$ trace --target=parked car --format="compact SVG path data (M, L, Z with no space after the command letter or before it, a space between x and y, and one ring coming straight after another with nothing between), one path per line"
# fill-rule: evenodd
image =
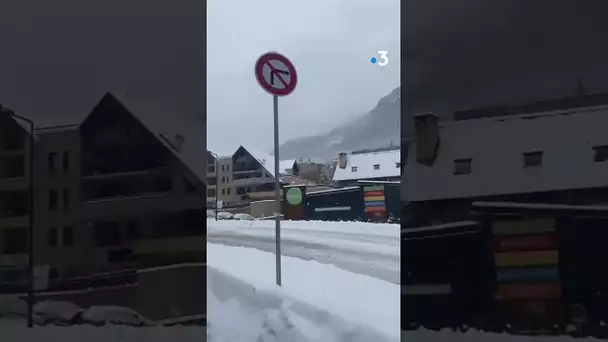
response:
M43 301L36 304L33 309L33 317L35 325L46 325L50 324L61 325L71 325L79 323L83 309L73 303L64 301Z
M232 216L232 219L239 220L254 220L256 219L252 216L248 214L242 213L237 213Z
M138 327L157 325L154 322L144 317L134 310L128 307L112 306L93 306L82 313L82 322L85 324L90 324L96 326L103 326L108 324L133 326Z
M218 218L219 219L224 220L228 220L233 218L233 214L232 214L228 212L220 212L217 214Z

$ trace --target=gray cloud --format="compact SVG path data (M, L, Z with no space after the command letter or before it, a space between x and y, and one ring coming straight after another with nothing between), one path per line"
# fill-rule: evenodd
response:
M351 118L373 108L378 100L399 85L399 0L380 0L373 3L361 0L300 0L296 1L268 0L255 1L241 0L210 0L208 6L208 145L226 153L242 144L250 144L264 150L272 150L272 98L258 86L253 73L253 66L260 54L274 49L293 60L299 75L298 87L292 95L279 100L281 133L281 141L296 137L322 133ZM368 62L377 50L389 50L389 67L382 68Z
M448 2L437 0L410 0L404 2L404 21L405 31L402 39L405 45L405 110L409 113L431 110L445 115L455 110L482 105L516 102L573 94L576 84L576 78L580 76L589 90L608 90L608 46L603 43L603 37L608 30L608 22L605 18L608 8L608 2L597 0L542 0L528 1L506 0L485 1L481 0L461 0Z
M203 96L205 59L204 2L196 0L180 0L168 2L159 0L132 0L128 1L110 0L96 1L59 0L50 2L42 0L5 1L0 7L0 103L34 119L39 126L79 122L92 108L105 92L113 90L129 92L130 96L145 98L189 115L204 116Z

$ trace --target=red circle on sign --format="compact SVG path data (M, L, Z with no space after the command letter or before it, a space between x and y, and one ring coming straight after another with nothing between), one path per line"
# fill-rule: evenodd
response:
M295 68L291 61L281 54L274 52L269 52L259 57L255 64L255 73L256 79L262 88L269 93L276 96L286 96L292 93L297 84L297 73ZM284 86L283 88L277 88L269 83L264 77L264 67L266 66L270 67L271 73L274 73L281 84L282 82ZM288 70L282 70L282 72L288 72L290 77L289 79L289 83L286 83L280 75L281 71L275 72L278 70L270 63L273 61L277 61L283 63Z

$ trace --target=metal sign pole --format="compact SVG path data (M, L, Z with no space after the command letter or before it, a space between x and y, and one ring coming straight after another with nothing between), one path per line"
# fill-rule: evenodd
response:
M280 184L279 163L279 127L278 104L278 96L274 95L273 97L274 117L274 162L275 184L275 222L276 256L276 281L277 285L281 286L281 245L280 236L281 192Z
M297 73L293 63L283 55L275 52L268 52L259 57L255 64L254 71L256 79L261 87L267 92L273 95L274 119L274 149L275 197L275 231L276 247L275 251L276 255L276 282L278 286L282 286L281 281L281 248L280 225L282 208L281 201L281 195L280 172L279 163L280 159L279 148L279 130L278 107L278 96L286 96L292 93L296 86L297 82Z

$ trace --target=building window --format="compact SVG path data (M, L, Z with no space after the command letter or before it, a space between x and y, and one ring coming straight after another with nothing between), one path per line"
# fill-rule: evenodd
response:
M68 151L64 151L63 154L63 171L64 173L68 173L69 171L69 153Z
M230 164L226 165L226 172L230 172L230 165L228 165Z
M48 171L50 174L54 174L56 171L57 165L58 153L54 152L50 152L48 155Z
M373 166L374 170L379 170L380 168L380 164L374 164Z
M542 162L543 152L537 151L533 152L530 152L524 153L524 166L525 168L532 167L538 167L542 165Z
M2 249L4 254L22 254L27 252L27 242L28 232L26 228L5 228L0 231L3 235L3 239L1 239L2 245Z
M126 238L130 241L135 241L139 239L140 237L140 223L136 221L131 221L127 223L126 228Z
M213 165L208 165L208 172L210 173L214 173L215 171L215 166Z
M212 188L213 189L208 189L207 192L207 196L210 197L215 197L216 195L216 189Z
M48 246L53 247L57 246L58 240L58 235L57 228L49 228L48 232L47 233L47 242Z
M226 189L222 189L221 191L222 195L225 195L226 193Z
M459 175L470 174L472 171L472 159L457 159L455 160L454 161L454 167L453 174L455 175Z
M118 223L114 222L100 222L93 225L94 233L95 245L100 247L107 246L112 246L119 245L121 241L121 236L120 227Z
M222 184L226 183L226 179L223 175L222 180Z
M221 165L221 171L224 172L225 172L225 165Z
M357 168L358 167L355 166L351 167L351 172L357 172Z
M595 146L594 148L593 146L594 154L594 161L597 162L601 162L608 161L608 146Z
M64 228L63 226L62 240L64 246L69 246L69 247L73 245L73 227L71 226L65 226Z
M226 191L227 189L227 195L231 195L231 188L227 188Z
M58 202L58 194L57 190L53 189L51 190L49 190L48 197L48 205L49 209L54 210L58 209L57 208Z
M63 205L64 209L68 209L69 207L70 200L69 195L69 189L65 188L63 190Z

